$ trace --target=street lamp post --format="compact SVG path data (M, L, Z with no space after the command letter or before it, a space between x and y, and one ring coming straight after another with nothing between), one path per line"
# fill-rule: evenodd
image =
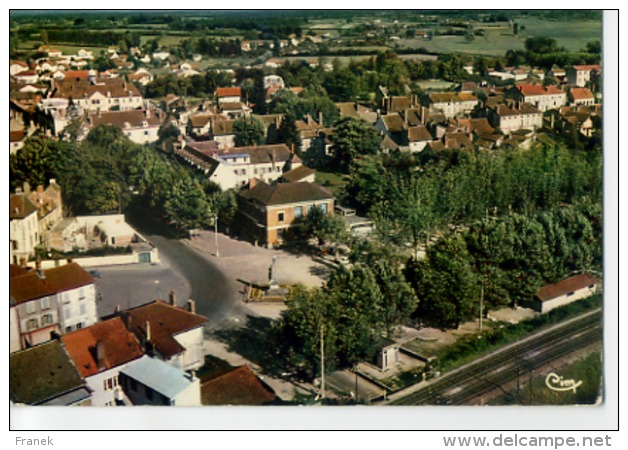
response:
M215 237L216 257L217 257L221 256L219 255L218 236L218 218L217 214L214 218Z

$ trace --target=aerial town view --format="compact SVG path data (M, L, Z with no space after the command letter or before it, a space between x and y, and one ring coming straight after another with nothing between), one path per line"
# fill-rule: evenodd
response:
M602 11L589 10L262 10L258 11L162 10L12 10L10 16L10 404L67 406L366 405L598 405L604 403L603 332Z

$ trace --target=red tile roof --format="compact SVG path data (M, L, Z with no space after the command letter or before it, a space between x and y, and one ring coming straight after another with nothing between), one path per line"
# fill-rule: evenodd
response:
M601 65L575 65L572 67L578 71L586 71L597 70L597 71L601 70Z
M14 264L10 264L10 279L19 276L29 273L30 271L26 268Z
M570 94L574 100L578 100L593 99L594 97L593 93L587 88L579 88L573 87L575 88L571 88Z
M44 278L40 278L36 271L31 271L23 275L12 278L10 284L10 294L17 304L85 286L94 283L94 278L77 263L70 263L65 265L43 271Z
M235 96L240 97L241 95L241 88L239 87L228 87L224 88L217 88L216 91L216 96L220 98L223 97L230 97Z
M87 80L66 79L55 82L55 89L53 95L54 98L69 98L78 99L86 97L90 97L97 92L107 97L109 93L112 98L119 98L131 96L140 97L141 93L133 83L128 83L124 80L120 78L98 79L98 84L92 84Z
M537 296L542 302L554 299L561 296L590 286L599 284L599 279L589 274L581 274L560 281L556 283L547 285L540 288L537 292Z
M61 338L69 355L84 378L115 367L141 357L143 352L136 338L125 326L120 318L116 317L76 331L66 334ZM102 342L104 349L104 365L99 369L96 352L97 342Z
M72 70L63 72L64 74L64 80L72 80L70 79L79 80L88 80L89 78L89 70L75 70L73 71Z
M22 129L23 130L18 130L10 131L10 143L16 142L20 142L24 140L26 136L26 132Z
M159 300L124 311L123 316L128 327L142 343L146 340L146 323L150 322L150 342L158 353L167 359L185 351L185 348L173 337L179 334L202 326L207 322L207 318L202 316L174 306Z
M517 89L525 96L537 96L550 95L563 94L564 92L559 88L553 85L549 85L546 89L542 85L524 84L518 84Z
M244 365L239 367L222 371L201 380L201 403L204 405L266 405L274 402L278 399L273 390L259 379L248 366Z
M547 95L546 91L542 85L520 84L518 84L517 87L520 92L525 96L532 96Z

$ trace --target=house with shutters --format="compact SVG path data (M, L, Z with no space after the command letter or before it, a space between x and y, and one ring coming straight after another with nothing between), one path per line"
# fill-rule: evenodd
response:
M522 129L536 130L543 127L543 113L539 109L532 105L527 103L513 102L506 104L499 104L493 107L488 107L488 117L491 124L495 127L499 128L503 133L508 134L514 131Z
M584 87L593 79L591 78L596 76L600 77L602 69L601 65L576 65L567 68L566 72L567 84L574 85L580 87Z
M448 118L454 117L460 115L465 115L471 112L478 104L478 99L472 94L461 92L444 92L429 94L427 98L427 105L430 114L434 114L439 113L443 114Z
M176 154L201 171L210 179L220 185L223 190L242 187L252 178L256 178L269 182L274 181L281 177L284 172L301 166L301 159L284 144L223 148L212 141L202 141L196 142L188 140L182 142L181 147L174 150Z
M75 106L89 112L118 110L123 111L141 108L143 104L143 97L135 85L127 82L124 78L113 78L99 79L93 76L86 80L82 78L78 79L66 77L64 80L55 80L49 98L56 99L64 99L71 103Z
M88 115L88 125L92 128L101 125L112 125L119 129L132 141L139 144L147 144L155 142L159 139L159 130L164 121L165 117L161 110L150 107L143 110L109 111L105 112L99 111Z
M17 188L15 193L10 195L9 213L10 219L9 231L10 243L10 263L15 264L20 264L28 260L30 256L34 256L35 248L39 243L40 238L38 220L38 208L29 197L28 194L23 192L21 188Z
M11 315L10 327L13 331L12 335L19 339L12 343L12 348L19 349L45 342L51 339L51 333L66 333L89 326L97 322L96 291L93 277L78 264L73 262L61 266L45 270L38 267L34 270L12 270L10 282L10 308L15 311Z
M572 87L568 92L569 97L570 105L575 106L583 105L586 106L590 106L595 104L595 97L591 90L587 88L581 87Z
M247 187L237 192L237 209L236 216L240 234L245 238L257 244L271 248L286 241L288 231L294 226L298 226L299 222L314 208L319 208L326 214L333 214L335 198L332 193L317 183L301 182L294 182L270 184L253 178Z
M542 112L552 109L558 109L567 103L567 93L556 86L550 85L546 87L536 84L517 84L509 93L512 98L516 101L530 104Z
M72 332L61 337L61 341L65 346L66 350L80 374L92 392L92 406L107 406L126 405L132 404L120 385L120 372L132 362L141 358L144 354L142 349L134 334L127 329L121 318L115 317Z

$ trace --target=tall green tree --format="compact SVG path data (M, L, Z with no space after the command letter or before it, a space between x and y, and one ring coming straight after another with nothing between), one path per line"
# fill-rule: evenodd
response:
M235 136L235 145L239 147L240 146L263 145L265 141L264 134L264 125L262 121L253 115L249 115L247 116L243 116L235 120L233 125L233 129Z
M365 122L359 119L351 117L345 117L338 120L334 126L333 144L331 149L334 162L341 172L348 173L349 168L353 161L362 156L375 154L379 151L379 147L382 140L374 128Z
M277 141L286 144L289 148L293 148L297 151L300 151L302 143L301 137L297 127L296 122L294 116L290 113L286 113L283 117L279 127L277 130Z

